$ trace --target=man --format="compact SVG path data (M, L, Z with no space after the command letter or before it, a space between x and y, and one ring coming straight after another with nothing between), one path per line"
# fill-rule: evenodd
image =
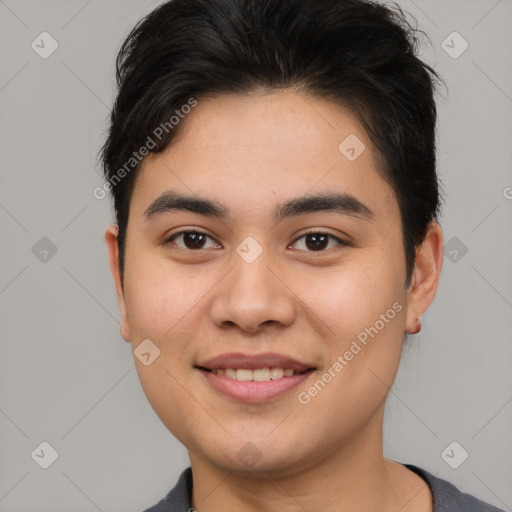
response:
M148 401L169 431L187 447L191 464L170 494L149 511L262 511L271 510L417 512L497 510L420 468L383 458L382 429L385 402L397 371L405 334L420 332L420 319L435 297L442 266L443 233L437 221L440 208L435 151L434 71L415 56L415 34L400 10L361 0L174 0L157 8L131 32L118 55L118 93L103 154L105 173L114 201L117 222L105 234L121 312L121 336L132 344L138 373Z

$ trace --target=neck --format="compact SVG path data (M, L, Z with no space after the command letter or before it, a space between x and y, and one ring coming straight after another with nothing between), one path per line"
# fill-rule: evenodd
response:
M407 501L403 483L404 471L412 475L405 467L384 459L382 443L383 408L372 422L336 450L330 447L316 460L311 459L291 469L253 472L243 471L213 465L189 451L193 477L192 507L198 512L211 512L221 510L236 510L240 512L269 512L277 510L284 512L300 510L330 512L357 510L361 512L384 512L388 510L416 510L405 505ZM407 495L412 498L409 484Z

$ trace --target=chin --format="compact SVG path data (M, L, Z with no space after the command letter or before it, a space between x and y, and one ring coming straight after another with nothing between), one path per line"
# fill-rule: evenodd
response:
M213 454L206 445L202 450L194 450L195 453L202 453L201 458L222 471L231 472L239 476L245 476L267 478L271 475L278 476L286 476L297 472L302 458L311 459L306 455L299 454L296 449L296 443L280 442L278 446L262 438L261 440L249 441L241 441L234 439L228 439L226 445L218 446Z

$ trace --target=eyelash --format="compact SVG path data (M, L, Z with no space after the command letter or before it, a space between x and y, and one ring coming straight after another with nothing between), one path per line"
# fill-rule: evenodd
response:
M348 246L349 244L345 242L340 238L328 233L313 229L305 232L292 243L292 245L296 244L300 240L305 237L312 234L317 235L324 235L331 239L335 240L340 243L337 244L343 246ZM164 243L166 245L170 243L174 243L174 239L182 235L187 234L196 234L203 235L213 240L214 240L211 236L203 232L194 230L187 230L178 232L169 237ZM204 249L202 248L196 250L178 246L179 248L184 250L194 252L199 252ZM305 252L319 253L328 251L331 249L324 249L317 251L312 251L310 250Z

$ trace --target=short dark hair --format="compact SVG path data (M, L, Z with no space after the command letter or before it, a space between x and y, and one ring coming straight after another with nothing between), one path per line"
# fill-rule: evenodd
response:
M336 102L355 114L377 150L378 171L395 192L401 215L406 265L406 287L410 285L417 249L424 241L430 222L440 215L441 196L436 169L436 105L434 99L436 80L443 81L435 71L417 57L418 35L426 33L411 26L399 5L388 6L367 0L172 0L159 6L135 26L121 47L116 62L118 93L111 113L109 132L101 152L103 169L112 194L119 232L120 267L123 272L130 199L142 157L136 151L143 147L156 154L166 149L176 133L170 120L187 104L208 95L291 89Z

